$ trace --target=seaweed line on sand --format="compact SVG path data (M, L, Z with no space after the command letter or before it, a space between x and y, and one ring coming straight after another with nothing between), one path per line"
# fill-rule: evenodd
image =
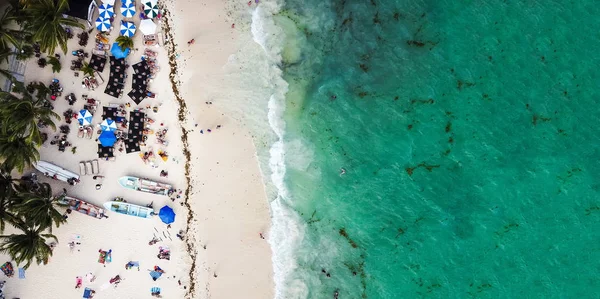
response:
M186 120L187 110L187 106L185 101L182 97L179 90L179 82L177 78L178 71L178 67L176 59L176 48L171 25L171 15L168 9L163 9L164 23L163 27L166 38L164 43L168 52L170 70L169 77L171 84L173 93L179 105L178 110L178 117L182 134L183 152L185 156L185 170L186 186L183 203L187 210L187 217L186 236L189 236L190 228L194 218L194 213L189 203L189 199L191 188L190 167L191 155L189 150L188 133L183 125ZM189 271L190 281L189 287L185 295L188 298L195 298L196 276L196 255L195 246L192 239L188 237L186 240L186 246L192 260Z

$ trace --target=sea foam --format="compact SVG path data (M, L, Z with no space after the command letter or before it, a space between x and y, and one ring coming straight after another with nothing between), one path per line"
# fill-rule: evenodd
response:
M294 254L299 242L303 238L304 228L296 212L288 206L290 195L285 183L286 166L285 161L286 147L284 142L285 128L285 122L283 116L285 109L285 97L288 85L282 77L282 72L279 66L282 60L281 54L285 40L285 33L276 24L273 16L279 12L282 3L275 1L263 1L253 12L251 30L254 41L262 47L271 66L271 84L273 92L268 101L268 123L276 136L276 140L272 145L269 151L269 166L271 182L275 188L275 196L271 203L272 225L269 240L273 253L273 262L275 289L275 298L305 298L308 292L307 287L303 281L291 279L291 275L297 266Z

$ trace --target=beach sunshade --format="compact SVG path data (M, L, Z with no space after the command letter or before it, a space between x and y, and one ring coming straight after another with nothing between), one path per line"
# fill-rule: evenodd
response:
M105 18L99 17L98 17L95 22L96 27L99 31L104 32L109 31L111 27L110 20Z
M114 157L114 148L112 147L104 147L100 144L98 144L98 156L99 158L103 158Z
M126 153L139 152L140 150L140 148L139 143L137 139L129 139L125 141L125 147Z
M162 276L162 273L160 272L155 271L151 271L150 273L150 277L151 276L153 280L156 280Z
M92 121L93 116L88 110L82 109L84 110L80 110L77 117L78 120L80 125L90 125Z
M140 22L139 29L144 35L150 35L156 33L157 26L156 25L153 20L149 19L145 19Z
M113 5L106 3L102 3L98 8L99 12L99 16L106 19L110 19L114 14L114 10Z
M114 120L110 119L106 119L101 123L101 127L102 131L116 131L117 128L116 123Z
M112 147L116 141L116 137L113 131L103 131L101 135L98 138L98 139L103 147Z
M175 218L175 214L173 210L173 209L166 205L160 209L159 214L159 218L166 224L170 224L174 222Z
M133 37L136 31L136 27L133 22L122 22L121 25L120 30L120 34L124 36L131 37Z
M148 2L147 1L144 5L144 14L149 18L154 18L158 16L158 11L159 9L156 3Z
M130 52L130 50L129 48L125 48L124 51L115 41L111 47L111 52L113 56L117 59L122 59L128 56Z
M125 17L127 18L131 18L134 16L135 16L136 11L135 10L135 5L131 2L122 2L121 10L121 14Z

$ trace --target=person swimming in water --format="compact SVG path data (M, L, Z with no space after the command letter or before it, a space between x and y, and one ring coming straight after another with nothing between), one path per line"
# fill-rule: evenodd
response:
M339 292L337 289L334 293L333 297L334 299L338 299L339 293Z
M340 176L344 175L345 173L346 175L346 171L345 168L340 168Z

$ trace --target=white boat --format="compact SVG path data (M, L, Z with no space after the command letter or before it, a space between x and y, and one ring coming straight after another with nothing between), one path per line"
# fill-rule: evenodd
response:
M42 173L46 176L58 180L70 183L71 184L75 184L79 182L80 176L73 172L51 163L44 161L39 161L33 164L34 168Z
M68 206L71 210L79 212L92 217L100 219L108 216L105 216L105 210L100 207L79 199L67 196L58 199L58 201L60 204Z
M125 202L117 201L110 201L103 204L104 208L111 211L122 214L144 218L149 218L153 216L154 212L153 208L139 206Z
M128 176L124 176L119 179L120 185L128 189L155 194L162 195L167 195L172 188L172 186L168 184L160 183L148 180L135 177Z

